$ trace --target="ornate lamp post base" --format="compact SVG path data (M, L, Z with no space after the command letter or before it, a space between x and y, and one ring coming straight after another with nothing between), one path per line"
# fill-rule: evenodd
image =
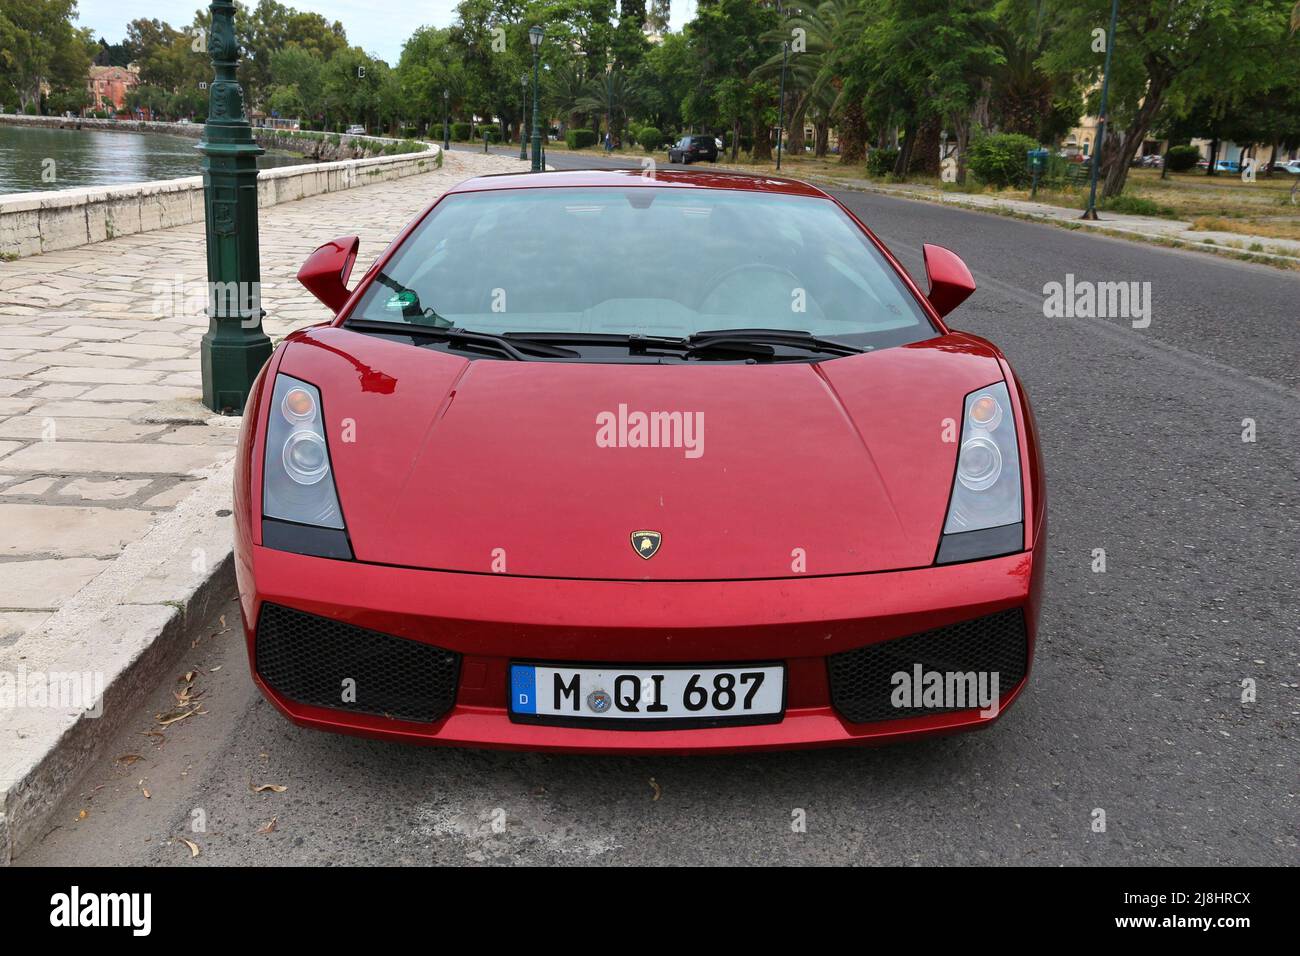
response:
M265 151L255 143L244 109L243 92L236 78L239 53L233 26L234 4L231 0L215 0L211 4L212 22L209 45L216 75L210 89L209 114L202 139L197 148L203 153L209 328L201 343L203 403L214 412L242 413L254 379L272 352L272 343L262 329L263 313L260 302L260 254L258 240L257 157Z

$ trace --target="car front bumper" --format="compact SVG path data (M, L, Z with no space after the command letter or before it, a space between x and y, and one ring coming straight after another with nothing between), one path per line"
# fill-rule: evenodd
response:
M257 687L295 724L324 730L420 743L567 752L646 753L725 752L876 743L984 727L996 719L1024 690L1033 656L1043 571L1040 550L962 564L874 574L720 582L638 582L553 579L418 570L313 558L251 545L238 549L236 563L250 664ZM786 711L780 722L682 729L615 729L518 723L506 711L511 660L637 665L781 661L787 666ZM984 717L978 709L947 710L859 723L847 719L833 702L829 657L1018 609L1024 613L1024 667L1014 686L1002 686L997 712ZM454 653L456 675L447 707L433 720L416 720L296 700L258 667L257 623L266 604L368 631L374 639L409 641ZM315 651L309 627L293 647L304 661ZM350 667L340 664L328 683L347 676Z

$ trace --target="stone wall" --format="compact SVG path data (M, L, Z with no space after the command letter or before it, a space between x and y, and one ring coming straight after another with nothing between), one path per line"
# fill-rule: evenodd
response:
M76 247L136 233L204 220L204 200L202 176L115 186L90 187L0 195L0 261ZM424 152L371 156L263 170L258 175L260 207L431 171L440 165L440 147L428 143ZM79 122L83 128L110 128L122 131L172 133L200 137L201 124L175 124L0 115L0 122L15 122L21 125L74 125ZM336 146L331 137L321 141L320 153L345 154L350 151L376 152L398 141L374 137L340 137ZM258 130L266 136L266 147L300 149L301 139L292 146L280 146L280 142L294 142L279 131Z

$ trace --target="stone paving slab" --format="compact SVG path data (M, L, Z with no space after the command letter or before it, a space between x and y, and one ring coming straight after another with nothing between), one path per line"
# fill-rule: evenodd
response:
M198 222L0 264L0 679L36 665L105 675L105 701L122 699L113 678L146 681L149 661L166 661L165 642L183 631L182 609L230 567L230 477L239 419L215 417L200 404L199 339L207 327L204 231ZM512 157L454 153L438 171L263 208L259 213L265 330L276 341L295 328L328 320L331 314L296 282L296 272L313 248L340 235L358 234L363 243L355 274L359 276L405 224L443 190L476 174L519 171L522 164ZM103 732L79 710L0 708L0 864L35 833L42 811L54 805Z

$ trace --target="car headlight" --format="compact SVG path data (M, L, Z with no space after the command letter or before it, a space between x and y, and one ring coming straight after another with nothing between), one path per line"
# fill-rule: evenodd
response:
M263 484L263 545L275 549L323 557L351 559L352 555L332 473L319 390L310 384L282 374L276 377L267 429Z
M936 562L941 564L996 556L1023 550L1023 515L1018 441L1006 383L999 382L970 393L965 398L961 437L949 506Z

